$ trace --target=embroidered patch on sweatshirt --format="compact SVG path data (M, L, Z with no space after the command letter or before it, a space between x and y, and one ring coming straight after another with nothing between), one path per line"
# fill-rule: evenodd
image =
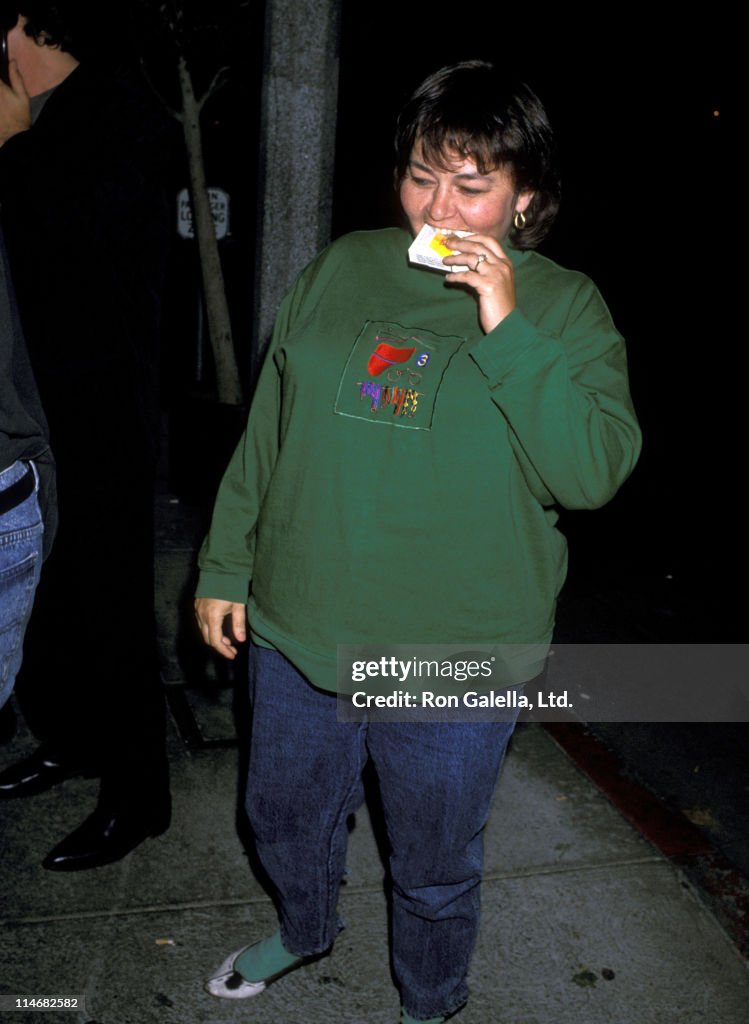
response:
M455 336L442 336L430 331L389 322L367 321L355 341L340 380L334 408L334 413L376 423L413 429L431 429L444 376L450 361L466 339Z

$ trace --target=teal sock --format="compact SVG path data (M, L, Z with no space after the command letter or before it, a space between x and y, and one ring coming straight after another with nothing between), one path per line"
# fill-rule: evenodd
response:
M305 959L288 953L282 944L279 930L278 931L271 936L251 946L237 957L234 964L234 969L246 980L252 982L263 981Z
M420 1021L413 1018L403 1009L401 1011L401 1020L400 1024L444 1024L446 1018L442 1016L435 1017Z

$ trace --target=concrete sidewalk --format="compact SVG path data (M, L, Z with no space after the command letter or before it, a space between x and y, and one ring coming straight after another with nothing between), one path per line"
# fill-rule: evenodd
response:
M273 930L276 919L269 899L251 873L237 830L238 749L230 688L186 683L178 667L174 645L179 592L184 591L192 562L194 539L164 495L159 562L159 618L172 717L169 738L174 800L173 824L166 836L146 842L120 864L72 875L48 873L39 866L44 854L94 807L96 781L76 779L35 798L1 804L3 855L0 883L0 993L19 995L75 995L85 997L85 1012L1 1012L2 1021L116 1024L253 1022L260 1024L397 1024L398 1000L389 971L384 869L368 812L359 812L350 838L348 878L340 899L347 926L329 957L284 978L257 999L232 1006L203 993L202 982L227 953ZM471 975L472 999L456 1020L464 1024L749 1024L749 972L737 949L679 870L634 830L540 726L523 725L513 739L486 836L487 862L482 930ZM32 738L23 729L0 753L0 768L34 748Z

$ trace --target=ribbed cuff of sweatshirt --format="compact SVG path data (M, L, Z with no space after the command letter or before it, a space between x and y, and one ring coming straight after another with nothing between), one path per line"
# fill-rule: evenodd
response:
M470 348L469 353L493 388L510 381L515 377L522 378L537 372L538 368L564 355L564 349L559 339L542 331L528 320L516 307L498 326Z
M196 598L210 598L246 604L248 598L249 582L246 576L236 576L228 574L203 570L200 574L196 591Z

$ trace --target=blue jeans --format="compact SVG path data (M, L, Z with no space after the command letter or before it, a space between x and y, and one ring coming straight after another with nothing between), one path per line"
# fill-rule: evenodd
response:
M0 517L0 708L4 705L11 694L22 658L23 639L41 569L43 525L37 498L38 476L35 490L29 497ZM37 473L33 465L18 461L0 473L0 494L21 478L28 472Z
M406 1012L420 1020L457 1010L468 998L466 979L479 925L479 893L483 862L483 832L505 751L516 721L510 710L506 722L341 722L336 715L336 696L313 688L279 652L253 646L250 657L250 680L253 714L246 805L260 861L276 889L282 939L287 950L300 956L321 953L330 947L342 926L337 915L339 890L345 867L348 818L363 802L362 769L370 760L377 776L390 848L393 966Z

